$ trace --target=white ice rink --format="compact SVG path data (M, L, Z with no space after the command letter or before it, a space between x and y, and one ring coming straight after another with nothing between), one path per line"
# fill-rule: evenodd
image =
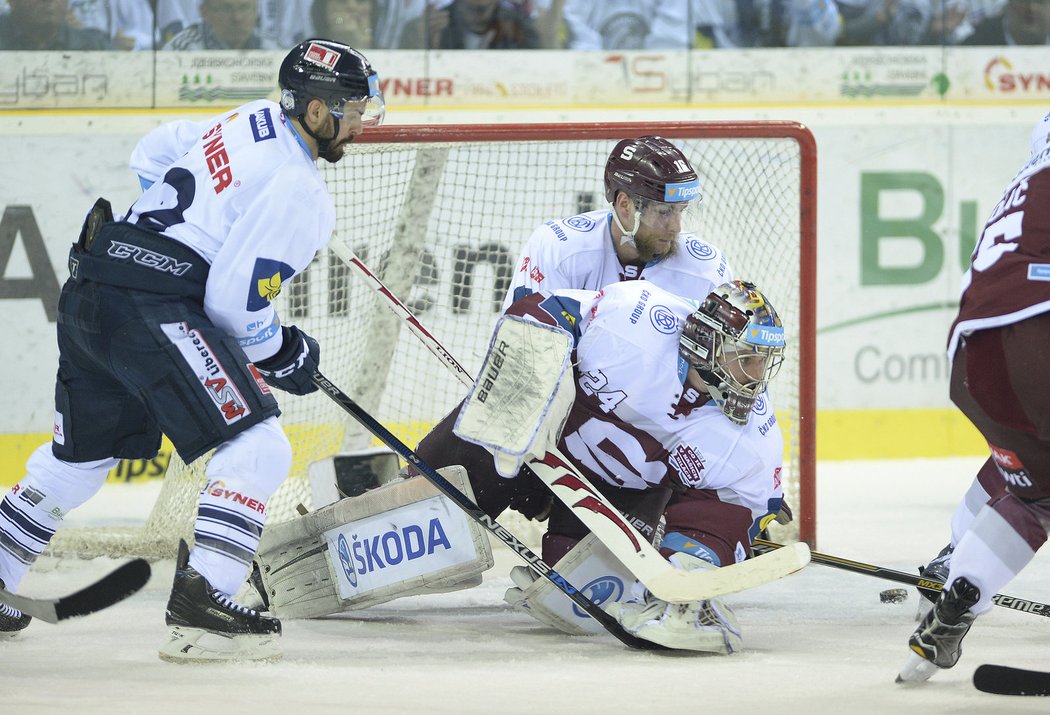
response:
M569 638L508 609L501 599L517 556L495 544L496 564L480 587L470 591L409 599L334 619L284 622L284 660L277 664L183 666L164 663L156 657L173 562L160 562L144 592L102 613L56 626L36 622L18 638L0 644L0 713L327 713L596 713L611 714L744 713L955 713L1050 712L1048 699L993 696L977 692L969 681L976 665L987 662L1050 670L1050 619L996 607L979 619L966 640L961 664L921 686L905 689L892 681L906 654L905 641L913 628L917 597L912 589L905 604L882 605L878 593L897 584L816 565L782 581L730 598L744 630L745 651L729 657L631 652L611 637ZM819 551L907 571L926 561L947 541L949 517L981 459L822 463L819 469ZM23 584L26 595L65 594L103 574L114 561L43 560ZM95 522L105 515L145 514L154 486L111 486L69 521ZM1044 553L1004 592L1050 603L1050 555Z

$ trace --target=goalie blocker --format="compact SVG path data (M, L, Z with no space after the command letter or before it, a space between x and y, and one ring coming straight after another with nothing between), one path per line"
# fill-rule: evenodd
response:
M256 562L271 613L282 618L308 618L370 607L404 596L450 591L479 585L482 573L493 565L490 545L484 531L422 476L391 481L355 497L348 497L294 520L270 526L263 534ZM455 466L438 471L470 498L474 498L464 468Z

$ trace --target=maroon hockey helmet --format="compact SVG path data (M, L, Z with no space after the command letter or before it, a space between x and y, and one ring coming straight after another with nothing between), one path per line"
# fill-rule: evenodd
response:
M604 175L606 198L610 203L614 203L616 191L624 191L634 198L665 203L681 203L701 199L699 177L684 154L667 140L657 136L644 136L639 138L620 140L612 150L606 164Z

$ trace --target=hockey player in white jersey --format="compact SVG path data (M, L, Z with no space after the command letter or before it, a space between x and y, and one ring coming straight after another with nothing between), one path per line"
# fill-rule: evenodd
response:
M684 154L670 142L654 135L619 141L609 155L604 172L604 189L611 208L546 222L536 229L525 244L503 308L534 291L570 289L597 290L619 281L643 279L680 296L700 300L715 287L734 278L723 252L696 235L682 230L702 200L700 179Z
M785 334L776 311L752 284L736 281L717 288L698 305L644 281L614 283L598 293L579 291L540 292L516 302L506 313L559 327L574 336L575 399L556 444L580 472L626 514L644 535L654 536L661 514L666 522L660 549L676 566L691 569L729 565L748 558L752 539L780 511L783 440L766 386L781 365ZM658 600L635 583L562 502L554 501L543 540L543 558L563 576L603 602L630 632L673 648L728 653L741 647L740 633L731 611L717 599L683 606ZM524 471L508 479L506 464L497 471L491 453L460 438L454 424L460 410L453 411L421 443L416 451L430 466L464 465L479 506L491 516L548 493L546 485ZM517 569L513 575L520 586L508 593L508 600L545 623L573 634L597 632L596 625L547 583L530 581L525 570Z
M282 324L271 302L288 279L305 269L332 234L335 208L314 161L321 157L334 163L364 126L381 123L384 111L377 75L365 58L347 45L312 39L291 50L280 67L281 102L255 101L201 122L178 121L153 130L135 149L130 163L146 189L124 217L115 220L105 199L98 200L69 256L70 277L61 291L57 332L60 351L53 440L37 449L27 463L27 475L0 501L0 581L14 591L67 513L96 493L120 458L152 458L164 433L187 464L213 450L200 500L192 553L182 543L166 617L170 635L159 654L169 660L268 659L279 657L280 621L241 607L231 599L245 579L265 521L267 501L287 475L293 452L276 418L280 413L271 386L298 395L315 391L310 375L320 360L318 343L294 326ZM7 609L0 627L10 633L29 621Z

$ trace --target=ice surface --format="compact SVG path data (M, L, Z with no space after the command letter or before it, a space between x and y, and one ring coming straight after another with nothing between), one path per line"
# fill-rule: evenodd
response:
M999 608L980 618L965 641L961 664L921 686L904 688L893 681L905 658L918 598L913 589L903 604L881 604L878 593L895 584L816 565L788 579L727 599L736 609L744 631L745 651L729 657L632 652L610 637L570 638L506 608L501 598L518 557L495 544L496 564L478 589L407 599L365 611L322 620L285 622L282 663L182 667L161 662L155 654L163 635L163 612L174 563L156 563L154 578L141 594L102 613L54 626L37 622L17 638L0 643L0 713L320 713L617 713L958 713L1047 712L1046 700L987 695L974 690L969 679L978 664L989 662L1049 670L1050 619ZM819 551L908 571L933 556L947 542L950 515L982 459L822 463L818 468ZM21 592L31 596L64 594L104 574L115 562L44 559L28 577ZM154 486L107 486L102 494L68 519L79 524L143 516L155 494ZM1050 603L1050 556L1043 553L1004 592Z

